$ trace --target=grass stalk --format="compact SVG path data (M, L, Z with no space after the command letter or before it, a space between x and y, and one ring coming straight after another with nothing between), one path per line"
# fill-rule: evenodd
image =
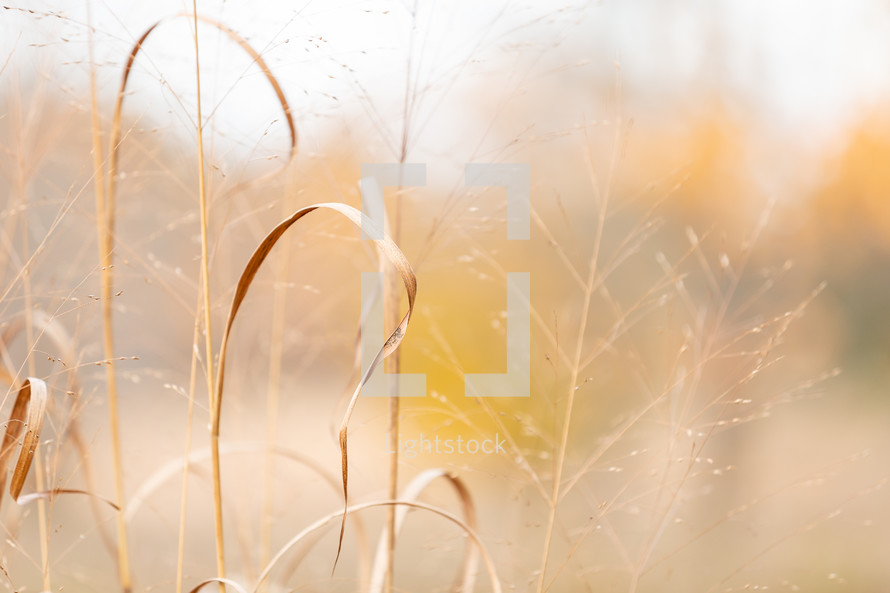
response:
M394 553L397 535L396 530L396 506L386 506L386 569L384 579L384 593L391 593L394 567ZM399 386L396 380L393 387L394 392L389 394L388 401L388 422L387 427L390 443L398 442L400 406ZM387 327L391 327L398 323L399 316L400 294L396 285L398 277L391 272L385 275L390 278L388 289L384 291L384 298L388 292L392 304L387 310ZM393 501L398 499L398 477L399 455L389 455L387 499ZM391 358L391 373L395 373L394 378L401 370L401 364L400 352L396 349ZM397 235L393 238L398 245L399 239ZM402 200L399 194L397 201ZM398 222L395 230L398 232ZM399 216L397 211L397 221Z
M219 404L215 395L213 376L214 360L212 346L209 264L208 215L204 161L203 132L203 118L201 102L201 76L198 25L197 0L193 0L193 33L195 56L196 99L197 103L196 120L196 127L198 158L198 183L201 235L201 271L203 302L203 321L204 325L206 378L210 411L214 411ZM217 566L217 578L222 579L226 577L223 531L221 473L218 441L219 441L218 427L211 435L213 478L213 497ZM220 593L225 593L225 586L221 581L219 585Z
M200 307L200 296L195 316L192 342L193 346L192 350L186 426L185 461L184 460L180 513L180 526L178 538L177 568L176 581L176 593L182 593L183 588L186 524L190 466L190 456L193 432L192 430L194 411L198 359L197 352L197 346L199 341L201 324L197 311Z
M47 502L41 499L38 502L38 521L40 537L41 565L44 591L51 591L51 580L49 568L49 540ZM25 328L27 343L33 346L34 342L33 317L32 319L33 301L30 275L26 269L22 279L23 293L25 304ZM42 456L38 454L35 458L35 480L38 491L44 490L44 470ZM22 231L22 253L28 254L29 248L27 224ZM36 371L33 353L29 352L28 359L29 376L36 376ZM24 178L20 174L19 179L19 191L23 205L25 201ZM22 171L21 165L18 170ZM29 266L30 262L24 265Z
M13 120L20 149L15 151L16 165L15 195L19 205L23 221L21 235L21 253L26 256L30 251L27 217L27 198L26 189L27 183L26 164L24 158L24 116L21 103L15 102L13 109L15 116ZM34 256L25 258L19 274L22 284L24 307L24 329L29 349L27 356L28 376L35 376L35 360L33 355L34 335L33 298L30 270ZM38 506L38 527L40 536L41 566L43 584L46 591L51 585L49 566L49 537L46 502L40 499ZM41 456L36 455L35 465L36 483L39 490L44 488L44 470ZM11 236L14 222L19 217L7 216L6 236ZM12 386L17 382L16 373L10 365L9 381ZM5 466L0 466L0 471L6 472Z
M410 35L403 107L403 125L399 163L403 167L407 159L412 108L412 80L413 50L415 37L413 33ZM386 567L383 593L391 593L393 584L397 513L395 506L386 506L386 536L387 540ZM390 393L388 411L388 443L399 442L400 404L399 383L395 380L393 389L394 393ZM398 323L401 299L398 287L398 277L390 271L387 286L391 304L387 311L388 328ZM397 455L389 455L388 494L389 500L398 500L398 473L399 459ZM402 211L402 180L400 177L396 197L393 238L397 245L401 243ZM396 350L390 360L391 372L397 375L401 372L401 352ZM415 0L412 10L412 32L416 23L417 4ZM387 290L383 292L385 300Z
M106 381L115 493L118 509L116 523L118 540L117 557L121 588L126 593L132 590L129 560L127 531L124 517L126 506L123 482L122 453L120 433L119 406L114 358L112 295L112 248L111 223L105 191L105 162L101 139L101 126L96 85L96 75L93 56L92 29L91 24L89 28L90 36L89 48L91 65L90 72L91 127L96 203L96 217L101 283L101 296L103 323L103 346L106 363ZM90 2L86 7L90 12Z
M217 21L198 15L194 1L192 13L179 13L174 17L186 17L193 21L197 91L198 98L196 131L198 144L199 182L199 198L201 214L202 255L201 260L202 288L199 292L195 319L196 327L193 339L193 351L186 448L190 449L199 336L202 323L199 311L203 310L208 398L211 414L215 411L215 391L210 313L208 224L204 160L199 51L197 32L198 21L209 24L224 33L250 56L261 70L272 87L283 110L291 139L288 162L295 157L297 138L290 107L278 82L261 56L237 33ZM130 75L136 58L148 38L165 19L160 19L143 32L130 51L117 96L113 118L110 148L107 203L109 241L113 234L114 212L116 189L115 181L122 137L121 128L123 104ZM218 564L219 574L225 574L223 549L221 489L218 448L218 425L213 430L214 501ZM177 567L177 591L181 591L182 585L184 554L184 526L188 484L188 466L183 483L181 507L181 521Z

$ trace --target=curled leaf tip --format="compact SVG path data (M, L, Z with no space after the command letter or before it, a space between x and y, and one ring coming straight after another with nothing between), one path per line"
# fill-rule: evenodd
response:
M11 476L9 492L13 500L18 500L39 443L39 437L46 412L48 393L47 385L42 379L27 378L20 388L7 424L0 451L0 501L2 501L2 492L6 482L6 470L13 452L21 437L20 452Z

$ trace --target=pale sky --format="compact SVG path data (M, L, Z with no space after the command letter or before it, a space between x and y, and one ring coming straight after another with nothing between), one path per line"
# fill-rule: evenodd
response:
M415 74L413 91L425 97L415 116L444 137L453 131L450 118L462 119L467 111L460 85L495 81L495 92L522 92L522 86L547 81L548 69L570 64L580 80L601 75L617 60L630 106L639 101L689 102L689 94L712 88L754 113L758 124L808 144L829 142L840 129L890 98L890 6L877 0L751 0L739 1L649 0L568 4L559 9L551 2L419 2L413 30L411 14L413 2L317 1L199 1L200 11L224 22L249 39L268 61L301 118L301 129L351 117L363 118L369 129L377 132L382 145L398 143L405 95L405 74L410 55ZM50 68L60 84L83 85L87 55L85 2L13 0L7 4L37 10L37 14L6 10L0 23L0 63L18 64L23 72ZM235 50L202 31L204 59L208 61L205 93L213 103L213 88L227 92L225 120L246 130L267 127L276 107L268 87ZM156 19L192 6L179 0L92 2L101 91L113 97L124 56L135 39ZM188 89L193 79L187 19L158 28L135 69L149 77L133 88L149 89L162 78L174 89ZM139 90L129 107L139 113L166 110L178 118L173 94ZM230 94L225 80L211 78L213 60L234 80L249 80ZM527 115L530 120L546 120L556 112ZM184 110L188 93L179 91Z

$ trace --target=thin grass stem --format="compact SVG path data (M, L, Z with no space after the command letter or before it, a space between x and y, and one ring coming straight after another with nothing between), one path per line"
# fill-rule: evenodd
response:
M198 33L198 23L197 0L192 1L193 16L193 34L195 55L196 107L196 129L198 160L198 185L201 233L201 269L203 304L203 317L205 344L206 381L208 390L209 407L212 412L218 405L214 387L213 376L214 361L212 344L209 263L208 210L204 161L202 102L201 97L201 82L200 51ZM217 578L225 580L226 574L223 528L221 475L218 443L219 437L217 430L211 436L213 451L213 497L217 568ZM221 593L225 593L225 585L220 581L219 588Z
M94 186L96 197L96 218L100 268L104 356L108 362L105 367L115 493L119 510L116 515L117 535L117 557L120 583L124 593L128 593L132 588L129 560L127 530L124 518L126 502L123 480L123 457L120 434L119 404L114 348L112 298L112 248L111 215L106 198L105 162L101 139L101 123L99 119L98 93L96 87L96 71L93 56L92 29L91 25L89 29L91 120ZM88 0L87 7L89 13L91 4Z

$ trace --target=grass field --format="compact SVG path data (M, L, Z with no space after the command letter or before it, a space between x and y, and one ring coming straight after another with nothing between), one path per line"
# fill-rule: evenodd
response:
M7 390L0 409L6 432L0 453L0 581L8 591L387 591L872 591L887 583L887 399L889 210L884 199L890 134L879 113L853 123L827 148L781 143L732 90L691 88L678 98L624 70L618 49L586 46L593 24L620 17L611 6L337 5L251 8L225 2L145 6L3 4L0 19L0 373ZM469 163L513 166L524 193L470 180ZM466 396L471 374L509 374L511 398ZM371 220L372 173L380 168L386 218L382 229ZM514 235L514 221L526 216L530 233ZM528 293L509 287L527 276ZM362 278L383 280L372 293Z

